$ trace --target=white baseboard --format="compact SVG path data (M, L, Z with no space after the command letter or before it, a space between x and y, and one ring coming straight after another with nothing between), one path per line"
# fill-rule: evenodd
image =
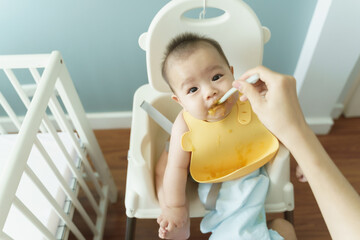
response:
M122 112L118 112L96 113L88 113L87 116L89 120L90 124L93 129L109 129L126 128L130 128L131 126L132 116L132 112L130 111L123 111Z
M114 112L94 113L90 113L86 114L89 121L91 127L96 130L101 129L110 129L127 128L131 128L132 112L130 111L123 111L121 112ZM4 128L6 132L17 132L17 130L13 124L9 117L0 117L0 125ZM19 117L20 122L21 121L25 118L22 116L23 117Z
M340 117L344 110L344 105L340 103L336 103L334 107L333 108L331 115L333 119L338 119Z
M306 120L310 127L314 132L315 134L324 135L329 133L334 123L332 118L328 117L307 117Z

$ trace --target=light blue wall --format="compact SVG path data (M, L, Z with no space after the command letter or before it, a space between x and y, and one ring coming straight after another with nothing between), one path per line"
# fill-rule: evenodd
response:
M138 46L138 36L146 31L153 17L168 1L164 0L142 0L136 1L110 0L104 1L96 0L56 1L40 0L26 1L0 0L0 54L48 53L54 50L59 50L62 54L86 111L91 112L128 111L132 109L132 98L136 89L147 82L145 60L145 53ZM304 0L300 1L292 0L247 0L246 2L254 9L263 25L269 27L272 33L272 38L265 48L264 57L264 65L282 73L293 74L310 21L316 4L316 0ZM7 86L4 82L4 74L0 72L0 91Z

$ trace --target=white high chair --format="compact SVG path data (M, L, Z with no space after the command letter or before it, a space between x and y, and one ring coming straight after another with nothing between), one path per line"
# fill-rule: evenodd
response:
M222 15L214 18L204 19L193 19L183 16L187 11L198 8L203 8L204 0L172 0L160 10L151 23L148 32L142 34L139 39L139 44L146 52L147 71L150 84L143 85L136 92L134 96L133 113L128 161L125 201L127 220L126 239L132 239L135 228L135 218L157 218L161 213L155 189L155 170L156 162L159 158L169 137L168 132L171 128L171 123L160 119L160 125L150 117L154 109L149 110L150 115L143 109L144 105L149 108L153 107L171 121L175 119L180 110L180 106L171 99L171 92L161 74L161 63L166 45L175 36L184 32L193 32L205 35L218 41L222 47L230 63L234 68L234 75L237 79L243 72L262 63L263 49L264 44L270 39L270 32L266 27L262 27L257 17L250 7L241 0L206 0L206 7L217 8L225 11ZM274 160L266 165L270 180L270 186L266 201L265 209L267 213L284 212L287 220L293 221L294 198L293 186L290 180L290 159L288 150L281 145ZM190 217L203 217L207 212L198 197L196 183L188 181L187 188L187 197L190 203Z

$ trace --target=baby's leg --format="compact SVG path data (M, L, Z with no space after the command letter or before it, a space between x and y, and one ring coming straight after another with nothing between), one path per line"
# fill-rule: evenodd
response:
M159 224L159 237L163 239L188 239L190 235L190 219L188 218L187 222L181 227L174 227L170 226L167 218L165 217L169 211L165 203L164 193L163 188L163 180L167 162L168 157L168 153L165 149L160 157L156 166L156 174L155 179L157 195L162 212L160 216L159 216L157 220Z
M304 174L302 170L299 165L297 165L296 170L296 176L299 182L307 182L307 179Z
M269 229L275 230L276 231L286 240L297 240L295 230L292 224L284 219L280 218L275 218L277 219L272 220L267 223Z

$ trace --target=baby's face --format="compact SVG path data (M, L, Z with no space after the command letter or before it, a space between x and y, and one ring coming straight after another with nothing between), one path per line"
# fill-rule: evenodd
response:
M232 95L223 105L221 111L212 111L210 110L214 105L232 86L234 79L232 70L214 47L206 43L203 44L189 55L185 57L170 57L168 60L168 76L175 95L173 97L180 105L194 117L201 120L210 121L218 121L226 117L230 112L238 97L238 93Z

